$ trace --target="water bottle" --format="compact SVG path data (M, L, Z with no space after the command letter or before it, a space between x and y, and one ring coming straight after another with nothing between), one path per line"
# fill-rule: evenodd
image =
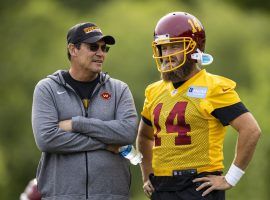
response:
M119 151L120 155L121 155L127 159L129 159L131 163L131 164L136 165L137 165L137 164L142 162L142 157L143 157L141 153L135 149L133 145L125 145L127 146L123 146L119 148Z

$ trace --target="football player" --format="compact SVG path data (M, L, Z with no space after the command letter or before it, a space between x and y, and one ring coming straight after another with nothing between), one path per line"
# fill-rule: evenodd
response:
M254 152L261 131L256 121L240 99L235 89L237 83L227 78L209 73L201 67L212 63L213 57L205 52L205 43L206 39L204 27L196 17L188 13L182 12L174 12L166 15L159 20L154 31L154 40L152 44L153 52L153 57L161 74L161 80L149 85L145 91L145 98L137 141L137 148L143 153L143 160L141 166L144 193L150 198L156 200L178 199L185 200L197 200L206 199L225 200L225 191L235 186L245 172ZM238 139L236 148L235 157L227 173L223 176L223 142L227 125L231 125L238 133Z

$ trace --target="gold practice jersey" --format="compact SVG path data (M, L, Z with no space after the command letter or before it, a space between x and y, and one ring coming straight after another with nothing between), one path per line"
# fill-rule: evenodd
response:
M159 81L152 84L147 87L145 93L146 98L143 106L142 116L151 122L153 126L155 142L153 149L153 157L152 164L155 176L172 176L173 170L197 169L198 173L207 171L210 172L224 169L223 162L223 144L226 128L222 125L220 121L210 114L216 109L226 107L240 102L240 98L234 89L236 85L233 81L226 78L208 73L204 70L202 70L175 90L172 82Z

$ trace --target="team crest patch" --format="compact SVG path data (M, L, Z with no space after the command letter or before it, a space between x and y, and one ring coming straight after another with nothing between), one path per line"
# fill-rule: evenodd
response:
M187 92L187 96L191 97L200 98L205 98L207 93L208 88L206 87L191 86L191 88L190 86Z
M107 92L103 92L101 95L102 98L106 100L109 100L111 98L111 94Z

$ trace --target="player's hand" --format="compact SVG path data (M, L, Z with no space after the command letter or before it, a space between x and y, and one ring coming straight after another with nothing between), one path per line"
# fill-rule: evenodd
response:
M154 191L154 188L149 179L148 180L144 182L143 189L145 194L149 199Z
M211 175L207 175L209 176L194 179L193 182L202 182L202 183L198 188L197 186L196 190L199 191L203 189L207 189L203 192L202 196L204 196L210 193L211 191L216 190L226 190L231 188L232 187L226 180L224 176Z
M122 146L120 145L107 145L106 149L109 151L110 151L116 154L119 153L119 148Z
M59 124L59 128L63 129L63 130L68 132L72 131L72 120L62 120L64 121L60 121Z

